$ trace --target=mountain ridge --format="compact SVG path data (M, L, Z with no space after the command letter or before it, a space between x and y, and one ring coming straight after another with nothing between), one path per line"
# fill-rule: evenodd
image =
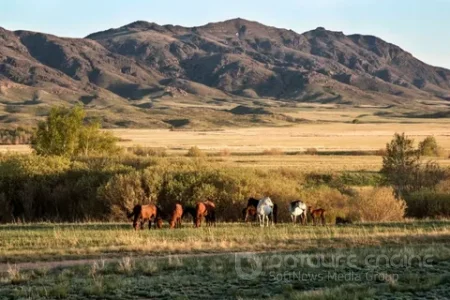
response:
M391 104L407 106L417 100L450 100L450 70L428 65L398 46L371 35L354 34L346 35L342 32L327 30L321 27L299 34L292 30L268 26L258 22L237 18L193 27L185 27L177 25L160 25L152 22L138 21L119 27L93 33L84 38L64 38L49 34L21 30L9 31L0 27L0 101L7 105L33 104L37 107L58 103L71 105L81 103L93 109L116 109L120 106L129 113L152 114L152 103L165 98L182 99L186 98L207 101L222 99L245 101L253 99L269 99L287 102L309 102L359 105L363 104L380 105ZM6 122L15 122L6 111L2 120ZM30 107L16 109L29 114ZM122 117L115 112L114 120Z

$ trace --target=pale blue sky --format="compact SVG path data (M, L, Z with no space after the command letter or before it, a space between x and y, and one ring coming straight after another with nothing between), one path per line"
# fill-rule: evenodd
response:
M50 33L62 36L83 37L94 32L124 25L137 20L144 20L164 24L174 24L188 26L196 26L211 22L239 17L257 21L270 25L294 30L299 33L321 26L331 30L342 31L346 34L358 33L375 35L400 46L425 62L435 65L450 68L450 0L278 0L274 1L262 0L226 0L222 1L204 0L127 0L0 0L0 26L10 30L22 29Z

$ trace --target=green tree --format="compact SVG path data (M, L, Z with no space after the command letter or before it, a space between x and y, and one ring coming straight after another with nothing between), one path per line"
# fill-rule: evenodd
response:
M62 107L56 107L52 108L46 120L39 123L37 130L34 133L32 139L32 148L40 155L45 155L70 156L83 154L84 155L106 153L112 153L118 151L116 144L117 139L110 134L100 131L100 125L97 121L91 124L84 124L85 112L83 108L79 106L75 106L74 108L70 109Z
M414 141L406 137L404 133L400 135L396 133L393 139L386 147L386 153L383 157L383 167L381 171L386 177L388 181L394 188L398 196L401 196L411 188L411 184L415 181L413 179L420 165L420 156L418 151L414 147Z
M427 136L423 141L419 143L419 148L420 154L424 156L428 156L432 157L434 156L438 156L439 152L439 147L436 140L433 136Z
M406 137L404 133L402 134L395 134L394 139L386 146L386 153L383 157L383 167L381 171L385 176L388 182L393 186L398 197L402 197L411 193L426 189L434 189L437 184L446 178L447 174L436 162L428 162L423 165L420 158L421 150L414 149L414 141Z

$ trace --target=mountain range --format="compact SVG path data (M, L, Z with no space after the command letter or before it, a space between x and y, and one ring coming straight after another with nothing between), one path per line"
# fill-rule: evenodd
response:
M119 28L91 34L85 38L63 38L48 34L26 31L9 31L0 27L0 122L7 123L26 122L43 116L51 105L82 103L89 110L102 116L103 121L113 126L133 126L133 122L142 126L161 126L169 124L160 116L166 114L157 103L163 99L171 99L175 102L188 99L213 105L223 103L254 104L256 100L265 99L282 103L332 103L346 105L390 105L407 106L418 100L437 101L450 100L450 70L427 65L399 47L374 36L356 34L350 35L319 28L300 34L291 30L275 28L241 18L191 28L138 21ZM170 118L183 118L183 109L168 114Z

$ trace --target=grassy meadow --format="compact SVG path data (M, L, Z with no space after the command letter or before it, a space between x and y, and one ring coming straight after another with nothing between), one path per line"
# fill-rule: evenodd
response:
M1 226L0 298L11 299L61 299L65 298L88 299L194 299L249 299L261 298L272 299L366 299L442 297L450 294L450 274L448 270L449 249L447 243L450 233L449 221L437 221L410 221L394 223L362 224L324 227L281 225L271 228L262 228L248 224L220 224L215 228L192 229L190 223L180 230L168 229L132 232L130 224L38 224L18 226Z
M442 120L427 124L417 119L412 123L399 122L350 124L353 118L373 120L357 111L342 112L331 116L324 107L315 117L321 123L308 123L292 126L233 128L198 131L159 129L112 129L124 150L119 157L80 157L72 160L59 157L38 157L31 154L28 145L0 145L0 214L0 240L0 299L312 299L445 299L450 297L449 247L450 223L440 212L450 212L448 179L424 196L419 193L412 198L399 201L393 197L391 189L384 187L380 173L383 150L395 132L404 132L417 142L433 134L442 149L440 157L428 158L446 169L450 166L450 127ZM191 219L183 220L183 229L169 230L166 222L163 229L134 231L124 212L137 203L154 199L165 208L177 201L189 206L209 196L216 200L219 222L216 227L193 228ZM258 224L245 224L239 221L247 197L271 195L280 208L280 223L273 227L260 228ZM298 198L327 210L327 226L301 226L288 223L287 203ZM12 224L11 216L17 208L7 204L9 198L24 204L17 224ZM309 255L316 264L295 265L291 263L303 255ZM354 224L342 226L334 225L337 216L353 218ZM423 205L431 215L423 219L413 218ZM243 276L235 262L243 253L254 253L242 260ZM382 259L373 265L364 260L369 256ZM258 274L250 278L244 276L258 268L257 262L261 262ZM314 119L313 111L294 117ZM407 266L391 261L393 257L407 260ZM435 198L438 192L440 201L428 206L427 200ZM330 264L337 257L345 261L341 264Z
M363 247L381 245L389 245L443 243L450 235L450 221L405 221L407 222L369 223L341 226L303 226L288 224L279 224L272 228L261 228L255 224L229 223L220 223L214 228L203 227L199 229L194 228L191 222L186 222L181 230L169 230L166 223L162 230L144 230L136 232L132 230L131 222L127 223L58 224L2 225L0 231L2 238L0 242L0 263L13 263L75 259L82 259L96 257L116 257L126 255L149 255L158 256L172 254L190 254L251 251L318 251L329 248Z

